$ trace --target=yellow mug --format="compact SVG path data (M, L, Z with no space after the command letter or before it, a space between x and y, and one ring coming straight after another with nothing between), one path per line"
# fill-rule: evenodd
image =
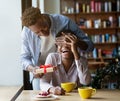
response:
M81 98L84 99L88 99L89 98L96 93L96 89L91 87L80 87L79 89L78 87L78 92Z
M76 84L77 83L71 82L63 82L65 83L61 83L61 88L63 88L67 93L70 92L75 88Z

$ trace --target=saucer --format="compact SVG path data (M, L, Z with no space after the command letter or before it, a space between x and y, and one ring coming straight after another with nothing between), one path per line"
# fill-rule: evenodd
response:
M50 100L54 100L58 98L58 96L53 94L48 95L50 96L40 96L36 95L33 99L39 101L40 100L45 101Z

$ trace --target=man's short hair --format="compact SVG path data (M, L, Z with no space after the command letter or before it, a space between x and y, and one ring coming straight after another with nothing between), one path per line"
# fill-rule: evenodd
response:
M23 13L21 18L22 22L22 25L25 26L29 27L30 26L35 24L39 18L41 14L40 9L39 8L31 7L29 8L27 8Z

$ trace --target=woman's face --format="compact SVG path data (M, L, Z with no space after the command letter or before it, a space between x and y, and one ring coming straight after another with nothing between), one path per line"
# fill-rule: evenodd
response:
M60 45L62 46L58 46L58 51L61 53L62 59L73 59L73 54L71 50L71 47L67 45Z

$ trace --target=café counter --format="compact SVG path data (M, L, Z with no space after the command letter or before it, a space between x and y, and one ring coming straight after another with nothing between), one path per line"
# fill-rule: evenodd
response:
M67 95L58 96L58 98L53 101L119 101L120 99L120 90L97 90L95 95L93 96L89 99L81 99L77 91L77 90L70 93L65 94ZM21 94L20 94L16 100L17 101L37 101L33 99L36 97L35 96L39 93L39 91L27 90L23 90Z

